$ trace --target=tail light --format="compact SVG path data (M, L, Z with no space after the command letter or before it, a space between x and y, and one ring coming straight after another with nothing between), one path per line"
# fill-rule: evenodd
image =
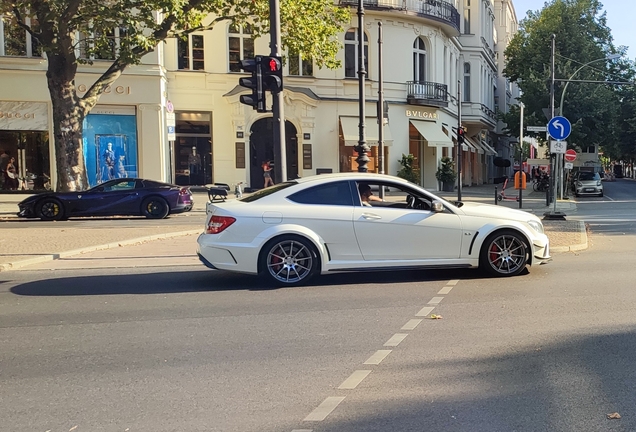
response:
M179 195L191 195L189 188L181 188L179 192Z
M213 215L210 219L207 226L206 231L207 234L216 234L220 233L233 224L236 220L235 218L226 216L219 216Z

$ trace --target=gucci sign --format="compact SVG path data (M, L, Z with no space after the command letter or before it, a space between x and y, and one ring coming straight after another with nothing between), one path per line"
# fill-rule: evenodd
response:
M36 114L32 113L9 112L6 112L0 111L0 119L4 118L11 119L34 119Z
M132 93L130 86L117 86L113 88L112 86L107 86L103 93L106 94L115 93L113 94L123 95L127 94L128 95ZM85 93L89 88L84 84L79 84L77 87L78 92Z

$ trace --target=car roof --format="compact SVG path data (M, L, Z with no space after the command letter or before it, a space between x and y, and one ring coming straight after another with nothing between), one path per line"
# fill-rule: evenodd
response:
M394 176L383 174L350 172L348 173L333 173L316 175L295 179L296 182L300 184L317 181L332 180L368 181L390 181L404 184L405 185L413 185L413 184L401 178Z

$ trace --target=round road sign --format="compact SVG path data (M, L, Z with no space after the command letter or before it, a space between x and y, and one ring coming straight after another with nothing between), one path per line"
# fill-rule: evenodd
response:
M577 155L576 151L572 149L569 149L565 152L564 157L565 161L570 162L576 161Z

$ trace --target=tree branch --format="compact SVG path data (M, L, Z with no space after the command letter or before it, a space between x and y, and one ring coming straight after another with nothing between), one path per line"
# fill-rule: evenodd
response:
M67 22L72 19L79 9L80 4L81 5L82 1L80 0L68 0L68 4L67 7L61 15L61 21L66 22Z
M30 26L25 23L19 10L17 7L13 7L13 12L16 18L17 23L20 27L24 29L39 41L40 39L41 33L33 31L33 30Z

